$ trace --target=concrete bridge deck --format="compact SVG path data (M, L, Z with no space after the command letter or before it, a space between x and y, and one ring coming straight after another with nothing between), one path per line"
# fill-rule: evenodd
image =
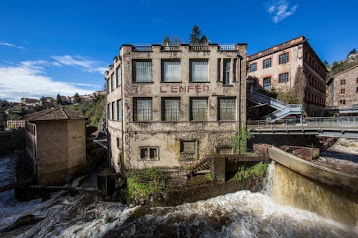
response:
M358 117L339 117L335 118L331 117L318 117L314 118L305 118L304 121L300 122L289 120L281 120L280 122L270 123L263 121L247 121L247 127L250 132L254 134L284 134L301 135L305 134L310 135L314 135L330 137L355 138L358 138Z

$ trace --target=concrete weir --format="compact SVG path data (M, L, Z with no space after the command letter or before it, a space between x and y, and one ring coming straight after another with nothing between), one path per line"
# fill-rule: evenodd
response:
M342 187L358 194L358 174L351 174L325 167L324 166L315 164L314 162L308 161L270 145L261 145L267 147L267 154L269 158L300 174L318 181L330 185L335 186Z

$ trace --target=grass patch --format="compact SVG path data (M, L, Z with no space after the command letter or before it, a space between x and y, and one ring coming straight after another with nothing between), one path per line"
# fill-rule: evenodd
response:
M256 178L260 178L264 177L265 174L268 166L268 164L265 164L261 162L251 167L247 168L244 166L239 167L238 171L230 181L240 182L247 179L252 178L250 179Z
M149 168L151 169L134 170L129 172L127 180L127 193L128 197L131 201L138 202L142 199L146 199L152 194L156 193L163 192L166 186L166 184L169 178L168 174L164 171L156 168Z

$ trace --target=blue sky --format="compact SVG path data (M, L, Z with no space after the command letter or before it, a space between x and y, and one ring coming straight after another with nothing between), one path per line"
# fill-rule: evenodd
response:
M104 71L112 61L122 44L161 43L164 35L175 36L187 42L193 25L198 25L212 43L234 43L243 42L248 43L248 55L302 35L307 36L309 42L321 59L331 63L345 58L350 50L358 47L358 19L357 14L358 0L333 1L329 0L255 0L187 1L133 0L129 1L89 0L15 0L7 1L0 1L0 98L18 102L21 97L34 97L62 95L72 95L76 92L86 94L102 89L104 84Z

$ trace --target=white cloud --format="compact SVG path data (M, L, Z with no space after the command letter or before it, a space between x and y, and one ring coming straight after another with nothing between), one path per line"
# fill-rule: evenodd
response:
M1 46L12 47L22 50L25 50L25 48L21 46L19 46L6 42L0 42L0 44Z
M297 9L298 5L293 5L295 6L290 7L290 3L286 0L274 0L269 4L267 6L267 11L271 16L272 14L272 19L274 23L277 23L294 14Z
M91 93L95 90L85 90L70 83L56 81L50 77L45 75L44 66L52 64L46 61L23 61L19 65L3 66L0 65L0 98L9 100L10 101L20 101L21 97L39 98L42 96L50 96L54 97L58 94L71 96L77 92L81 95Z
M102 66L101 66L99 62L92 60L87 59L81 56L75 56L66 55L62 56L53 56L52 58L56 60L55 64L60 65L72 66L73 67L79 68L86 72L104 74L104 72L108 69Z

